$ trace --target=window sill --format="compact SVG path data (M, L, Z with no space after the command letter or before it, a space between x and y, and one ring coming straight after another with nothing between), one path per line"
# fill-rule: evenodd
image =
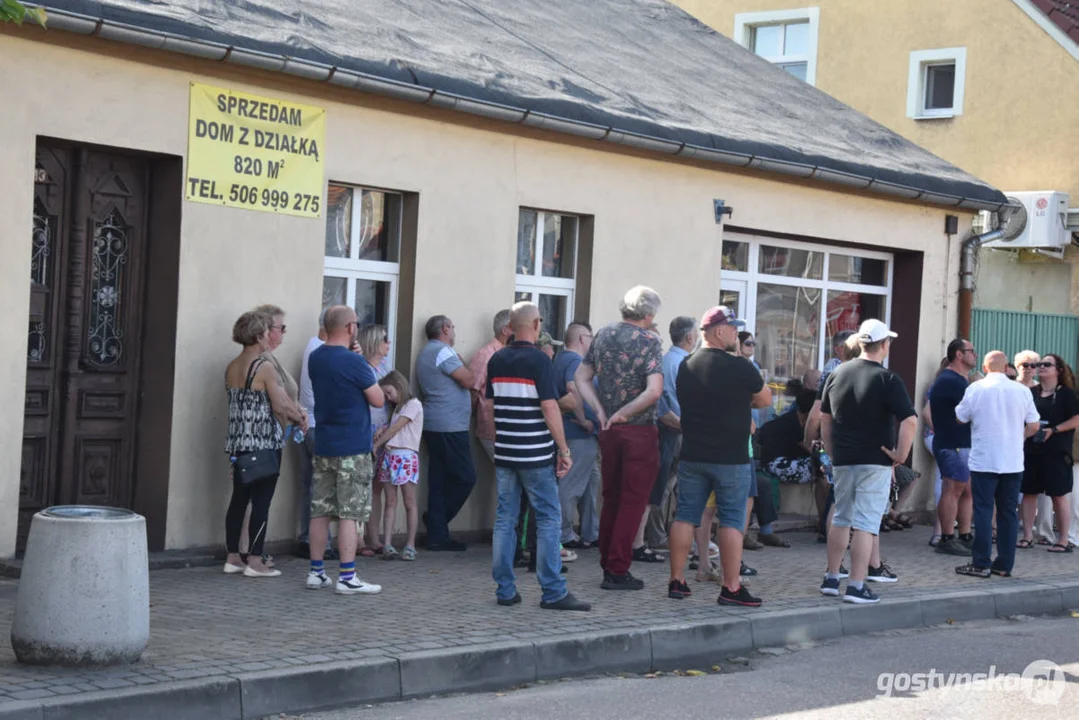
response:
M953 112L948 112L946 113L924 114L912 116L914 120L929 120L952 119L959 116Z

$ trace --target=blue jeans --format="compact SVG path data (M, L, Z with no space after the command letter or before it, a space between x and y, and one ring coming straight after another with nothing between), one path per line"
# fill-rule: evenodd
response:
M1024 473L1001 474L971 471L971 485L975 534L972 550L972 565L981 568L995 567L1009 572L1013 569L1018 530L1018 516L1016 499ZM994 501L996 505L997 542L997 560L991 563L992 543L992 517Z
M675 520L698 527L710 494L714 492L717 510L716 516L721 528L733 528L743 532L745 528L746 507L751 488L756 482L752 464L724 464L696 462L680 460L678 471L678 500Z
M517 540L516 525L520 507L522 487L527 494L535 515L536 537L536 571L544 602L556 602L567 595L566 581L561 575L560 535L561 531L561 512L558 495L558 486L554 466L533 469L514 469L496 466L497 494L497 507L493 535L493 557L492 576L497 584L496 594L499 599L510 600L517 594L513 564Z

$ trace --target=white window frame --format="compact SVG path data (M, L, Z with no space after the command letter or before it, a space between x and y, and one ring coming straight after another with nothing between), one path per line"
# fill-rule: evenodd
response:
M965 87L966 47L960 47L939 49L912 51L910 55L908 74L907 107L907 117L918 120L948 118L963 115ZM952 109L925 109L926 78L929 66L955 64L955 80Z
M527 206L520 206L518 216L523 211L535 212L537 216L536 227L536 240L533 275L515 274L515 298L518 293L528 293L531 302L538 304L540 294L566 297L566 324L572 322L575 317L574 312L577 264L579 249L581 216L574 213L541 209ZM544 254L544 214L553 214L574 219L573 257L571 258L574 278L549 277L542 275L542 266ZM554 337L562 340L566 327L560 327Z
M819 328L818 369L824 367L830 351L827 335L827 294L831 291L846 291L883 296L885 300L885 317L880 319L889 325L892 311L893 279L895 257L891 253L781 239L734 232L723 232L723 241L748 243L747 264L748 271L721 270L721 288L744 291L740 299L744 309L742 318L746 323L746 329L755 335L758 283L806 288L821 289L822 295ZM821 280L767 274L758 271L760 250L761 245L823 253ZM886 261L888 265L886 285L868 285L828 280L830 254L846 255Z
M356 301L356 280L384 282L389 284L389 293L386 322L387 335L391 341L389 359L391 363L395 360L396 332L398 314L400 275L400 263L360 259L360 233L362 229L362 203L359 196L364 191L377 192L389 195L395 195L399 197L397 225L399 234L402 227L404 199L402 192L333 181L328 184L349 188L353 194L349 258L324 256L323 277L346 278L346 305L354 308ZM400 256L403 237L396 237L398 258Z
M819 7L809 7L798 9L741 13L735 15L733 39L752 53L753 29L761 26L786 24L809 21L807 55L773 57L760 56L774 64L797 62L807 62L806 83L815 86L817 64L819 25Z

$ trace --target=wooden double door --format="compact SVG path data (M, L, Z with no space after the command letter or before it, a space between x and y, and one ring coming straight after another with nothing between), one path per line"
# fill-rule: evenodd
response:
M135 452L140 403L147 233L151 165L149 159L45 141L38 146L34 182L30 309L17 552L23 549L32 513L54 504L86 504L135 509Z

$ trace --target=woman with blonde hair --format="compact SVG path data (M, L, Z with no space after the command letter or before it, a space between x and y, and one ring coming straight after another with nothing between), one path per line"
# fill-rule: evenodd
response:
M228 400L228 428L225 449L231 459L232 495L226 515L226 548L228 553L224 567L225 574L243 573L247 577L273 577L281 574L266 564L262 556L269 510L279 475L272 466L279 468L283 431L275 416L281 416L307 430L307 416L291 401L279 382L274 368L262 355L269 350L272 316L253 311L243 314L233 326L232 339L244 348L226 367L225 382ZM252 456L267 453L276 454L276 464L271 463L267 473L265 465L256 477L245 477L244 462ZM240 537L248 504L251 508L248 536L249 555L245 560L240 553Z
M390 343L386 326L370 323L360 328L357 333L356 349L368 361L377 379L380 380L393 370L389 359ZM359 554L363 557L372 557L383 552L380 525L382 514L382 484L375 481L372 485L371 500L371 511L366 530L368 544L360 549ZM377 408L371 407L371 426L373 438L389 424L388 411L386 407ZM380 453L377 447L373 455L375 469L379 467Z
M419 400L412 396L407 379L395 370L390 372L379 382L388 400L395 406L388 426L376 435L375 447L381 459L376 468L376 483L385 489L386 497L383 523L384 533L384 559L391 560L399 555L391 543L396 515L397 489L401 491L406 512L407 540L399 558L409 561L416 559L415 541L418 523L418 512L416 500L416 490L419 480L419 448L423 426L423 408Z

